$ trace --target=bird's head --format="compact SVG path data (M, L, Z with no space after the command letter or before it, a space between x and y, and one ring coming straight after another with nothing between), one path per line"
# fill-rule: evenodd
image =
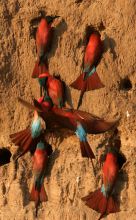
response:
M47 81L49 76L49 73L47 72L40 74L38 78L38 80L41 86L45 87Z
M45 18L48 24L51 24L55 19L61 17L59 16L46 16Z
M44 142L43 141L39 141L41 142L38 142L37 147L37 149L44 150L46 149L46 146Z
M44 120L40 117L37 111L34 111L34 117L31 124L31 133L33 138L39 137L46 129L46 124Z
M114 139L114 148L118 149L116 150L119 151L120 150L121 144L121 140L119 139Z

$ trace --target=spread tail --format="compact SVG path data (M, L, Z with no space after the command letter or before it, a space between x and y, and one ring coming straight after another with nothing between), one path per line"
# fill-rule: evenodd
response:
M105 87L104 86L101 81L97 73L98 72L94 72L93 74L87 77L86 76L87 73L82 73L70 86L78 90L82 90L81 91L78 103L77 109L79 109L79 108L82 103L83 96L86 91L88 91L103 88L101 87Z
M75 89L80 90L82 90L84 86L84 85L86 82L84 79L84 73L83 73L71 84L69 85Z
M32 78L38 78L40 74L47 72L48 72L48 70L47 65L45 61L43 62L36 61L33 72L32 73Z
M82 73L70 86L74 88L75 89L80 90L84 90L84 92L87 91L98 89L103 88L104 86L99 77L97 73L98 72L94 72L94 73L86 78L85 79L85 74L87 73Z
M95 159L95 156L88 142L86 141L87 142L81 141L80 140L80 145L81 153L82 157L86 157L91 159Z
M20 158L22 156L30 150L32 149L30 148L36 148L36 145L38 140L35 138L36 139L32 139L31 132L30 128L28 128L24 130L17 133L11 134L10 137L12 141L14 144L19 146L20 153L19 155L16 159Z
M89 195L82 198L82 199L88 207L94 210L100 212L98 213L102 213L101 214L98 220L100 220L105 214L114 213L118 212L119 210L119 206L117 202L116 202L112 196L108 197L105 197L101 191L101 189L99 189L95 191L90 193Z
M30 199L31 201L35 201L36 215L37 218L38 212L38 207L41 201L42 202L46 202L48 200L47 195L45 191L45 189L43 183L41 187L39 192L38 188L37 190L34 184L33 186L30 194Z
M39 191L35 186L36 185L33 185L30 196L30 200L33 201L38 201L39 200L41 202L45 202L49 199L47 199L47 195L45 191L45 190L43 183L41 187Z

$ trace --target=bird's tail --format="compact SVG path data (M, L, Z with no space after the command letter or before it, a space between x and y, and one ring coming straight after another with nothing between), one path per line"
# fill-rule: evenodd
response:
M82 100L85 92L87 90L83 89L86 87L84 86L85 87L81 90L80 95L78 102L77 108L78 110L81 104L82 104Z
M0 148L0 166L1 166L10 162L10 159L12 154L11 153L7 148L3 147L4 148Z
M81 90L88 91L98 89L104 87L104 86L99 77L96 71L93 74L87 77L86 76L87 73L82 73L70 86L74 88L74 89Z
M82 199L88 207L94 210L99 212L101 214L98 220L100 220L105 214L114 213L118 212L119 210L119 206L117 202L116 202L112 196L108 197L104 196L104 195L101 191L101 189L99 189L95 191L90 193L89 195L82 198Z
M35 186L35 184L34 184L31 191L30 196L30 200L35 202L36 213L36 217L37 217L38 211L38 207L41 201L42 202L46 202L48 200L47 195L45 191L45 189L43 183L41 187L39 191Z
M80 145L81 153L82 157L86 157L92 159L96 158L95 157L95 156L88 142L86 141L80 141Z
M82 99L85 92L88 91L103 88L101 87L105 87L104 86L101 81L96 71L93 74L87 77L86 76L87 73L82 73L70 86L74 88L74 89L81 90L81 91L78 103L77 109L79 108L82 103Z
M47 72L48 72L48 68L46 62L45 61L43 62L38 63L40 62L38 61L36 61L32 74L32 78L38 78L40 74Z
M30 148L36 148L37 142L38 141L37 138L33 139L32 138L31 132L30 128L27 128L21 131L10 135L10 137L12 141L15 145L19 146L19 149L20 153L16 159L20 158L22 156L30 150L32 149Z

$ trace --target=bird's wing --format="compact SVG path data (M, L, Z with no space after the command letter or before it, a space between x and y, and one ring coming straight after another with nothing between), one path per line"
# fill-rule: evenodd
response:
M92 114L82 111L77 110L73 110L73 113L77 116L79 121L85 129L87 133L93 134L102 133L111 129L118 123L119 119L111 122L105 121L104 119Z
M33 105L19 97L18 96L18 101L23 105L28 108L32 110L35 110L39 112L42 112L41 106L40 105L38 106Z

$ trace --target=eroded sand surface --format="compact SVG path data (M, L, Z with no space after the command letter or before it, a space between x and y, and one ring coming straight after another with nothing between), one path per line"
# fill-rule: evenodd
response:
M54 26L56 26L54 42L50 55L49 66L51 75L55 72L59 73L68 85L81 73L82 61L84 53L84 48L82 40L84 36L86 27L91 24L97 28L100 32L105 44L105 52L97 70L102 82L107 86L99 90L86 93L81 109L85 110L104 118L111 120L121 117L119 128L122 147L122 151L127 158L127 162L119 177L119 185L118 189L121 201L120 207L121 211L116 214L112 214L104 219L123 220L127 219L136 220L136 122L136 76L135 72L136 50L136 28L135 24L136 4L136 0L117 0L119 1L107 0L100 1L92 0L84 0L80 1L70 0L30 0L1 0L0 5L0 108L0 145L8 146L12 152L16 152L16 147L9 142L9 134L23 129L30 124L32 113L18 103L16 98L20 96L29 101L34 97L39 97L39 87L35 79L31 79L31 75L36 57L35 46L35 40L29 37L30 20L38 16L38 11L42 9L48 14L58 15L62 16L54 22ZM38 220L96 220L100 214L88 208L81 202L80 198L89 192L95 190L100 184L100 172L98 169L96 179L94 177L91 164L88 160L81 157L78 140L74 135L68 136L64 133L61 143L57 142L53 147L55 151L51 158L49 166L47 178L45 184L49 200L47 203L40 205ZM34 204L29 202L29 192L32 182L32 166L30 162L31 158L29 153L19 160L17 168L13 162L8 166L0 167L0 220L30 220L34 219ZM96 148L105 138L109 137L110 133L100 135L89 135L89 141L96 155ZM125 90L126 82L120 90L121 81L126 77L128 77L132 86L129 90ZM72 89L72 95L75 108L76 107L79 95L79 92ZM95 163L97 167L97 160Z

